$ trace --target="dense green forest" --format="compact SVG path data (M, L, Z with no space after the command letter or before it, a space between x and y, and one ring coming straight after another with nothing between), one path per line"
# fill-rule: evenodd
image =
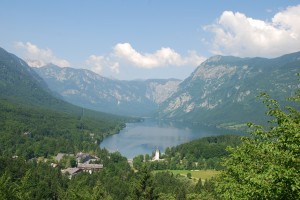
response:
M0 102L0 153L3 155L14 155L23 156L27 159L43 156L54 155L59 152L68 153L74 153L80 151L86 151L86 152L95 150L105 136L116 133L124 127L126 118L118 117L111 115L101 115L87 110L77 115L71 113L69 114L62 112L55 111L45 108L35 107L22 104L14 104L2 99Z
M22 158L0 157L0 199L7 199L11 200L18 199L69 199L87 200L94 199L115 199L119 200L126 199L142 199L146 200L150 199L199 199L203 197L207 199L213 198L212 191L212 185L209 181L202 185L202 182L195 183L185 178L179 178L168 172L161 172L153 174L148 168L141 168L138 172L134 172L128 164L127 159L123 157L118 153L109 154L105 151L99 150L96 155L103 157L103 162L105 167L101 172L96 172L91 175L88 173L80 173L70 180L66 176L61 174L59 168L54 168L50 167L49 163L37 163L34 161L26 161Z

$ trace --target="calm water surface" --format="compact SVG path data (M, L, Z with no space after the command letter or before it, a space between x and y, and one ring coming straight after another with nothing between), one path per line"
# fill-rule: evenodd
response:
M214 129L206 127L201 127L191 126L184 124L157 121L157 120L146 119L145 121L137 123L128 123L126 127L118 134L107 137L100 145L101 148L105 148L111 152L115 151L119 151L122 155L128 158L132 158L140 154L151 154L157 148L163 152L164 152L165 148L178 145L198 138L222 134L224 134L227 132L218 129Z

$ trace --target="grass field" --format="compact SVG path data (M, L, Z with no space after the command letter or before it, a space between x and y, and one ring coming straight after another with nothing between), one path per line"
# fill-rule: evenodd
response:
M213 177L214 176L218 175L220 172L221 171L211 170L156 170L155 172L167 171L171 172L175 175L179 174L179 175L187 177L187 173L191 173L193 179L197 179L197 181L200 177L204 182L205 179L209 179Z

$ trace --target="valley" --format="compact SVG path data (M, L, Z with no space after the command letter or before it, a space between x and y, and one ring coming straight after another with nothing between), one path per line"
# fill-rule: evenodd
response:
M59 95L67 101L76 105L99 111L112 113L120 115L126 115L140 117L149 117L174 121L183 121L189 123L197 123L208 126L217 126L227 128L244 126L249 122L259 122L265 120L259 116L264 116L265 109L256 97L263 92L267 92L279 101L284 104L284 97L290 96L299 87L296 74L299 70L300 58L300 52L296 52L271 59L263 58L242 58L230 56L214 56L208 59L196 68L192 74L182 81L175 79L162 79L123 81L106 78L88 70L68 68L63 68L52 65L47 65L43 67L34 69L44 80L52 91Z
M227 195L241 195L240 190L228 190L228 182L238 188L241 184L235 178L237 174L244 178L255 177L254 181L260 180L260 176L274 176L275 182L283 183L285 179L293 180L298 178L294 166L297 166L299 133L299 83L297 77L300 53L289 54L275 59L224 57L220 56L210 58L199 66L190 77L182 81L176 79L123 81L108 79L86 70L81 70L50 65L33 70L21 59L3 49L0 49L0 179L0 199L77 199L141 199L181 199L218 199ZM292 182L284 187L289 192L279 191L280 194L289 195L291 200L299 195L293 189L297 183ZM76 161L74 155L92 155L93 160L86 163L82 160ZM270 125L270 129L248 123L249 129L246 133L246 122L251 121ZM271 181L263 189L273 191L278 186ZM266 90L279 101L273 99L264 92L258 101L256 95ZM257 188L252 184L244 183L245 187L254 190L260 190L261 184ZM279 178L277 170L287 172L283 181ZM290 102L284 101L284 97L292 97ZM281 109L280 105L292 105L285 109ZM59 161L55 155L64 155ZM128 162L128 158L132 158L132 167ZM276 171L269 171L275 165ZM289 163L285 167L280 163ZM265 166L266 170L261 168L256 166ZM268 196L277 195L271 192ZM242 195L249 190L244 189Z
M155 1L151 0L77 1L56 0L48 1L24 1L10 0L1 2L0 26L0 200L300 200L300 1L273 0L269 1Z

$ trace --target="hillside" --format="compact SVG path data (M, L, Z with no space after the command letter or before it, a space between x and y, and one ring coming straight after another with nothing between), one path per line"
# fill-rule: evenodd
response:
M35 68L36 72L46 81L50 89L61 95L65 100L76 105L100 111L124 115L143 116L152 116L157 110L159 105L176 91L178 85L180 81L175 79L159 80L160 79L146 80L141 80L125 81L110 79L99 75L89 70L69 68L63 68L50 64L40 68Z
M53 95L42 78L39 77L36 72L29 67L24 61L16 56L5 51L4 49L0 48L0 93L1 97L12 101L34 105L52 106L54 107L64 103L59 99L54 97Z
M93 150L106 135L117 133L125 124L123 123L129 118L119 117L109 114L97 112L75 106L62 100L53 94L48 88L46 84L23 60L7 52L3 49L0 49L0 130L0 152L10 155L21 155L27 158L31 158L37 156L46 156L49 154L54 154L60 151L65 152L74 152L80 150Z
M272 59L260 58L241 58L229 56L214 56L204 62L186 79L180 84L176 92L162 104L159 109L159 117L174 120L179 120L209 124L219 124L242 123L252 121L257 122L261 120L264 115L265 110L257 97L262 92L267 92L273 97L281 102L299 87L296 74L299 70L300 62L300 52L299 52Z

